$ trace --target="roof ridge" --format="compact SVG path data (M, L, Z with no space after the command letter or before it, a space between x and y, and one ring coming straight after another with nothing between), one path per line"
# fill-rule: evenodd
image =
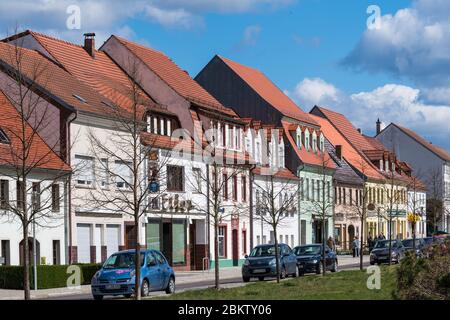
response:
M134 41L129 40L117 35L113 34L111 36L117 38L120 42L124 42L132 44L147 50L150 50L160 54L166 57L170 60L173 61L170 57L163 52L161 51L148 46L143 45Z
M34 35L46 38L52 40L56 41L69 45L83 48L83 45L79 44L77 44L52 36L38 32L31 30L27 30L30 34L34 36ZM99 51L97 50L94 48L95 51ZM45 48L45 45L44 46Z

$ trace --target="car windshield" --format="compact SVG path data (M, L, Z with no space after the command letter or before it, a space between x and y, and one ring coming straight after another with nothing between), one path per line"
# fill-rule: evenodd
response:
M275 246L258 246L253 249L249 256L252 257L272 256L275 256ZM279 246L279 254L281 253L281 249Z
M301 246L295 248L294 251L297 256L300 255L313 255L320 254L321 250L321 247L319 246Z
M126 252L124 253L120 253L114 254L108 258L106 262L104 263L103 268L108 269L133 268L135 263L134 261L135 257L135 253L130 252ZM145 257L144 253L141 253L141 266L145 265L144 264Z
M384 240L382 241L377 241L377 242L374 248L388 248L389 246L389 240ZM394 240L392 240L391 243L391 247L397 247L397 242Z
M403 246L408 247L413 247L413 239L406 239L402 241L403 245ZM421 244L420 240L418 239L415 240L415 245L418 246Z

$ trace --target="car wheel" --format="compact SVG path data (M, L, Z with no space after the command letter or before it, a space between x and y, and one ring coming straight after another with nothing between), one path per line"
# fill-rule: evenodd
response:
M259 277L258 278L259 281L264 281L264 277L261 276Z
M141 296L144 297L145 297L149 295L149 283L147 279L144 279L144 280L141 287Z
M125 294L124 297L128 299L131 298L132 295L130 294Z
M297 277L298 273L297 267L296 269L295 267L295 271L292 275L292 277L295 277L293 278Z
M316 268L316 274L321 274L322 272L323 266L321 262L320 262Z
M103 300L103 296L101 295L95 295L93 296L94 300L99 301Z
M331 272L337 272L338 270L338 264L337 260L335 260L332 267Z
M246 283L250 281L250 277L243 277L243 282L247 282Z
M165 291L167 294L171 294L175 293L175 279L172 277L170 277L168 284Z
M287 275L286 270L285 266L284 268L283 266L281 271L280 278L281 279L285 279Z

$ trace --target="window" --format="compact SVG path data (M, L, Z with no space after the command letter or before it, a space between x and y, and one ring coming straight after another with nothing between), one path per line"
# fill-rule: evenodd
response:
M349 205L353 205L353 189L349 188Z
M16 190L17 208L23 210L24 210L24 199L23 195L24 189L24 183L21 181L17 181L16 184Z
M279 235L279 244L283 243L283 235Z
M237 201L238 195L237 177L237 175L234 175L232 181L233 198L233 201Z
M284 150L283 146L279 146L279 167L284 167L285 160L284 155Z
M242 194L242 201L245 202L247 201L247 191L246 193L247 189L246 176L242 176L241 178Z
M94 162L92 157L81 156L79 155L75 155L74 167L76 171L75 177L76 181L76 184L80 186L91 186L93 185L94 177Z
M223 195L222 195L225 200L229 199L228 198L228 178L227 174L223 174L223 183L222 187Z
M133 176L131 168L131 163L122 161L115 161L115 171L114 173L116 177L115 176L116 187L119 189L127 189L131 188L133 181Z
M347 199L346 194L346 188L342 188L343 198L343 204L346 205L346 197Z
M285 244L289 244L289 235L285 235Z
M263 235L262 240L262 244L267 244L267 239L266 235Z
M184 191L184 167L180 166L167 165L167 187L168 191L176 191L180 192Z
M241 128L235 127L236 131L235 140L235 148L238 150L240 150L241 146L240 147L241 143L240 144L241 140Z
M294 247L295 246L294 235L291 235L291 247Z
M195 185L194 188L195 188L194 192L202 193L202 179L201 172L200 168L193 168L193 173L195 181Z
M60 240L53 240L52 250L53 252L53 265L58 265L61 263L60 258Z
M52 211L55 212L59 212L60 210L60 188L59 184L53 184L52 187Z
M0 180L0 208L3 209L7 209L9 204L9 180Z
M226 256L226 243L227 237L226 233L227 229L226 226L219 226L218 235L218 252L219 258L225 258Z
M108 160L106 159L101 159L100 162L101 162L100 167L100 174L99 172L100 178L100 186L103 188L108 188L109 184L109 173Z
M222 146L225 147L227 146L227 138L226 125L224 124L223 123L221 128L222 130L221 136L222 134Z
M258 234L256 237L257 241L257 245L260 245L261 243L261 238Z
M309 183L309 179L307 179L309 178L305 179L305 186L306 184L305 189L306 193L305 197L308 202L310 200L309 193L310 186Z
M1 255L0 255L3 259L4 257L4 265L10 265L10 241L8 240L1 240Z
M8 137L4 131L0 127L0 143L7 144L11 143L10 142L9 138Z

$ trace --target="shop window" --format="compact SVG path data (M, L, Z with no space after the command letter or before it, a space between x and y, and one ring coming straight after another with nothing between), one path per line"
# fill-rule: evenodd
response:
M173 221L172 226L172 261L173 265L182 265L186 264L186 227L184 222Z

